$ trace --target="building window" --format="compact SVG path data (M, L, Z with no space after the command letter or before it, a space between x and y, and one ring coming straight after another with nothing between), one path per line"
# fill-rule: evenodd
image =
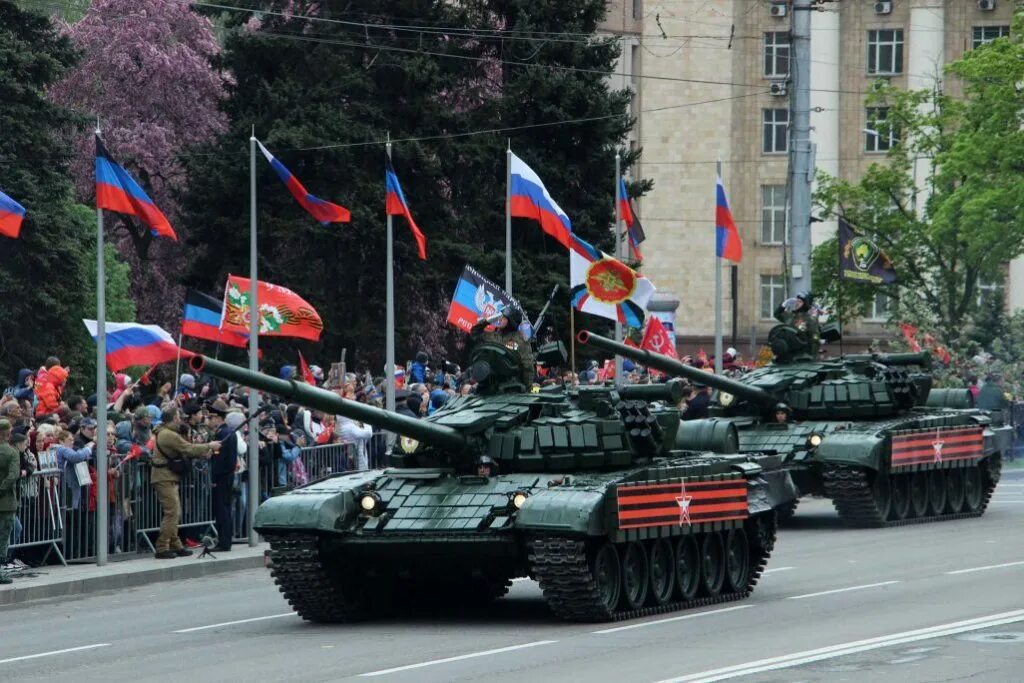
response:
M772 319L776 308L783 302L784 298L785 281L782 275L760 275L761 311L761 319Z
M973 32L972 49L976 49L983 45L1010 34L1010 25L1001 25L999 26L977 26L973 27Z
M979 306L984 306L989 303L995 298L1002 300L1003 295L1002 290L1002 283L999 281L987 281L979 278L977 284L978 296L977 301Z
M870 107L866 109L865 152L885 152L892 148L899 140L898 127L887 119L890 109L886 107Z
M788 234L788 216L786 200L786 185L762 185L762 227L761 240L763 244L780 244L784 243Z
M643 19L643 0L633 0L632 5L632 19Z
M867 70L868 74L887 75L903 73L903 29L882 29L868 31L868 61Z
M891 307L891 301L890 297L883 293L876 293L871 306L867 320L873 322L884 322L889 319Z
M763 114L763 152L767 154L784 153L788 151L788 135L789 113L788 109L764 109Z
M788 32L766 32L764 36L764 77L787 77L789 73L790 49L790 40Z
M630 112L632 117L639 117L640 113L640 80L639 76L640 68L640 47L633 43L630 47Z

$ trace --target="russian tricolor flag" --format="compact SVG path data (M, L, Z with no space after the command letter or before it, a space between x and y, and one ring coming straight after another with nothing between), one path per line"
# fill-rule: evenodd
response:
M185 358L192 357L192 352L179 348L169 333L158 326L133 323L117 323L107 322L105 326L106 360L109 371L116 372L131 366L153 365L176 360L179 353ZM82 320L95 341L98 336L96 320Z
M292 195L306 211L323 225L340 222L345 223L350 222L351 218L350 211L342 206L325 201L309 193L306 189L290 171L267 150L261 142L257 140L257 144L264 155L280 179L287 187Z
M729 207L723 182L720 174L717 178L716 197L716 256L738 263L742 260L742 244L733 218Z
M517 156L511 153L510 212L511 216L536 220L540 223L542 230L557 240L568 249L571 244L572 227L569 218L553 199L536 173Z
M22 222L26 212L25 208L0 190L0 235L12 238L18 238L20 233Z
M167 218L155 205L149 197L124 169L113 160L98 135L96 135L96 153L95 166L96 188L96 205L98 209L104 209L135 216L150 228L154 235L177 240L176 235Z
M419 259L426 260L426 237L419 229L411 214L409 207L390 159L386 156L386 215L401 215L405 217L417 243Z

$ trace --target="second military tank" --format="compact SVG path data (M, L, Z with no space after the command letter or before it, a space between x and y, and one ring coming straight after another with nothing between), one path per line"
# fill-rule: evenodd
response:
M795 489L779 455L710 453L676 448L680 417L672 405L681 398L682 383L621 388L603 387L527 392L534 370L532 354L521 335L484 335L474 341L470 356L471 371L478 382L478 395L454 398L427 419L416 420L345 399L325 390L256 373L197 355L191 368L333 414L359 420L398 435L386 469L335 474L262 503L255 526L269 541L273 577L288 601L303 618L320 623L369 618L427 593L444 602L481 603L504 594L515 577L535 577L552 612L565 619L595 621L636 617L747 597L758 581L776 539L776 509L795 499Z
M578 341L627 357L648 367L716 389L707 419L683 422L675 447L746 453L773 453L783 456L801 494L830 497L840 517L851 526L876 527L979 516L984 512L1001 474L1002 455L1011 447L1012 429L996 414L972 408L967 390L933 389L927 353L849 355L822 361L812 356L807 335L789 325L777 325L768 335L775 362L734 379L697 369L672 358L631 347L583 330ZM787 517L797 509L795 500L779 508L780 516Z

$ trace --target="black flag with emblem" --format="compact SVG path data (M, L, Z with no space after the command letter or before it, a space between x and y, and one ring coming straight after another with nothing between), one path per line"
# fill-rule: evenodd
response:
M843 279L857 281L875 285L891 284L897 282L897 274L891 260L877 245L873 240L861 234L843 218L840 216L838 230L840 275Z

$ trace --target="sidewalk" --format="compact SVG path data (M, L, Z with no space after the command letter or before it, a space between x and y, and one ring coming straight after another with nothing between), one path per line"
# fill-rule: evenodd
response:
M77 595L138 586L159 582L193 578L233 571L264 567L264 553L270 546L264 543L252 548L244 544L236 544L231 552L223 553L215 552L216 559L208 558L198 559L199 550L193 556L169 560L156 560L150 555L110 563L102 567L91 564L55 565L26 570L24 578L14 573L14 584L0 586L0 607L41 599Z

